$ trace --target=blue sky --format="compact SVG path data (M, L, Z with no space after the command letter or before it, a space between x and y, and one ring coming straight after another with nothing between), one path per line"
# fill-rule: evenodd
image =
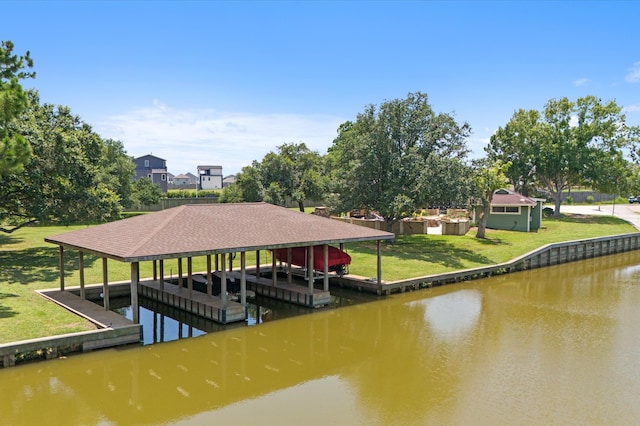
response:
M541 110L548 99L592 95L624 105L628 124L640 126L640 1L407 1L218 2L214 1L83 1L0 1L0 40L13 40L17 52L31 51L38 78L22 83L39 91L42 102L67 105L103 137L121 140L129 154L135 157L151 153L165 159L170 173L195 173L197 164L222 164L224 175L235 173L283 143L303 142L323 155L331 144L341 123L354 119L367 105L404 97L410 92L425 91L435 111L454 114L458 122L469 122L474 132L467 142L473 157L483 156L483 148L497 128L506 124L518 108Z

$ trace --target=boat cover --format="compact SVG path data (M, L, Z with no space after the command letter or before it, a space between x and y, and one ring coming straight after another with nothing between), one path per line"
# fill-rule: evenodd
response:
M336 247L328 246L328 271L334 271L338 267L347 265L351 263L351 259L350 255ZM307 247L291 247L291 264L303 267L307 267ZM322 272L324 269L324 260L323 245L318 245L314 246L313 267L314 270ZM276 259L283 262L287 263L287 248L273 250Z

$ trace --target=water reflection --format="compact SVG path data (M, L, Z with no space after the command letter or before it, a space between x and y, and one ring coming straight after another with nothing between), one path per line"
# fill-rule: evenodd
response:
M465 290L453 291L449 293L427 299L409 302L408 307L424 307L424 319L426 323L434 333L434 337L449 341L453 341L461 338L465 335L471 332L476 325L480 315L482 306L482 295L479 291L471 289L465 289Z
M221 324L145 297L139 297L139 321L143 328L143 345L162 343L184 338L196 337L209 333L222 331L240 327L252 326L268 322L300 315L307 315L319 311L369 302L380 299L374 295L349 291L338 288L333 289L329 305L321 308L310 308L260 296L251 299L247 305L247 320L243 322L237 322L226 324ZM130 297L111 298L110 303L111 310L132 321L133 315ZM96 303L103 303L100 299Z
M640 333L636 332L640 317L639 252L402 294L372 302L269 322L252 327L240 327L157 345L106 350L62 359L0 370L0 417L3 424L366 424L521 424L639 424L640 406L635 402L640 391Z

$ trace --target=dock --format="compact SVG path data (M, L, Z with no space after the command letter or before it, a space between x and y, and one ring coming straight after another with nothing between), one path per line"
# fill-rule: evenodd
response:
M198 291L178 286L169 282L164 282L161 290L159 280L143 280L138 283L138 294L142 296L191 313L198 316L223 324L238 321L244 321L246 318L246 307L239 303L228 299L225 307L221 298Z

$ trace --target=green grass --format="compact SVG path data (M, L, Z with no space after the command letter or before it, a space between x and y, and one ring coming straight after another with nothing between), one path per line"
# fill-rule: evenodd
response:
M383 260L383 279L390 281L447 272L505 262L549 243L636 232L635 228L623 220L609 216L594 216L562 215L559 219L547 218L543 220L543 228L534 233L529 233L495 230L487 230L485 239L475 239L476 229L472 228L470 232L463 236L441 235L421 235L405 236L382 246ZM352 257L351 273L367 277L376 277L375 255L376 248L374 243L362 243L349 248L349 253Z
M488 230L484 240L475 238L475 228L464 236L420 235L399 237L393 243L383 244L383 278L390 281L504 262L548 243L586 238L635 232L635 228L626 222L610 216L579 216L563 215L560 219L544 218L544 228L535 233ZM35 226L23 228L11 234L0 234L0 343L92 329L92 325L41 297L33 290L59 287L58 246L44 242L43 238L85 227L81 226ZM367 277L376 277L376 243L346 244L346 249L352 257L351 273ZM65 251L65 281L67 286L79 285L78 252ZM85 279L88 284L102 282L102 261L94 256L85 255ZM129 264L109 260L109 281L129 280L130 275ZM177 276L178 264L174 261L165 261L165 275ZM206 271L206 257L193 258L193 271ZM140 265L142 278L152 276L152 262L145 262ZM247 265L255 265L255 252L247 252ZM261 263L271 263L268 252L261 251ZM232 265L239 267L239 254ZM186 259L183 259L183 270L186 275Z

